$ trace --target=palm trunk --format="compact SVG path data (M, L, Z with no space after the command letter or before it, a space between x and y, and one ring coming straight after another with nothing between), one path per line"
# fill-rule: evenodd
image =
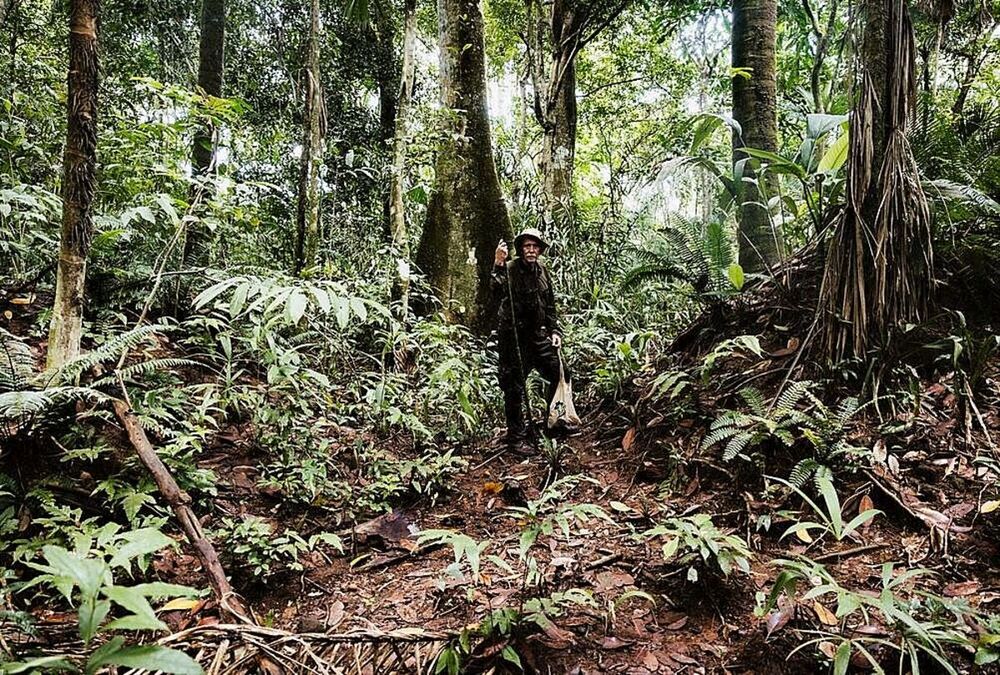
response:
M851 120L846 203L835 224L834 235L829 246L820 298L822 333L826 354L835 362L845 357L863 358L872 345L887 346L893 334L903 323L921 321L930 305L933 282L933 255L929 210L905 132L914 108L916 87L913 31L905 0L866 0L863 6L865 23L861 70Z
M777 151L775 55L777 0L733 0L732 53L733 68L748 69L750 78L738 74L732 78L733 117L741 126L742 134L733 133L733 164L747 156L739 150L745 146L773 152ZM739 209L739 262L747 272L759 272L779 262L783 245L780 230L772 225L769 211L763 203L773 191L768 183L760 185L743 181ZM747 169L742 173L744 177L755 177L747 164Z
M493 153L486 99L486 71L483 17L479 0L438 0L438 17L440 38L440 70L442 105L447 114L445 140L440 146L436 163L435 184L417 254L417 262L441 301L447 316L485 332L494 321L495 307L490 289L490 276L495 248L499 239L511 237L509 214L501 193Z
M304 79L305 102L303 144L300 169L297 211L297 233L294 271L297 275L317 262L320 234L320 217L319 170L323 159L325 129L324 100L320 76L319 41L320 37L319 0L310 0L310 25L307 43L307 66Z
M68 119L66 145L64 155L63 212L55 297L49 335L47 360L48 368L57 368L78 356L80 351L87 257L93 233L92 208L96 183L98 65L97 34L98 0L72 0L70 8L69 64L67 101Z

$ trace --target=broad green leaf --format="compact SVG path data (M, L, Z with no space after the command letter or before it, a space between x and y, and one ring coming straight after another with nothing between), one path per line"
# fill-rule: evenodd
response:
M34 659L28 661L9 663L0 663L0 674L7 675L16 675L22 673L34 673L41 669L47 670L76 671L76 667L64 657L58 655L54 656L47 656Z
M306 296L298 290L295 290L289 295L285 310L285 315L291 324L297 324L303 316L308 302Z
M745 280L745 275L742 266L737 263L729 264L727 271L728 278L736 290L742 290Z
M817 167L817 172L826 173L836 173L845 162L847 158L849 149L849 132L843 131L834 143L829 146L820 161Z
M182 652L156 645L122 647L101 656L98 661L88 661L88 671L104 665L116 665L128 667L136 667L148 670L181 675L202 675L204 671L192 658Z
M814 113L807 115L807 136L812 139L816 139L825 133L833 129L847 121L847 115L838 115Z
M850 659L852 650L850 641L846 640L841 643L836 652L834 662L834 675L846 675L850 664Z
M245 282L238 286L234 292L233 297L230 303L229 310L230 315L233 319L240 314L245 304L250 288L250 282Z
M127 543L119 548L112 557L110 564L112 568L119 567L127 570L131 569L131 561L137 557L153 553L169 546L175 545L174 541L155 528L144 528L124 533L122 537Z
M78 611L79 629L80 636L86 646L97 632L110 610L111 604L107 600L95 601L92 597L81 603Z
M363 322L367 320L368 310L363 300L359 298L351 298L350 305L352 310L359 318Z
M194 300L194 307L198 309L202 308L213 300L230 287L239 282L241 278L231 278L211 286L200 293Z

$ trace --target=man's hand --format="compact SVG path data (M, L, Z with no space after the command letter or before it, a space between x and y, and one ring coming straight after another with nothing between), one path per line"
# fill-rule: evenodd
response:
M550 337L551 342L553 346L557 349L561 347L561 336L557 333L552 333Z
M504 265L509 254L508 246L505 241L501 240L499 241L495 254L495 266L500 266Z

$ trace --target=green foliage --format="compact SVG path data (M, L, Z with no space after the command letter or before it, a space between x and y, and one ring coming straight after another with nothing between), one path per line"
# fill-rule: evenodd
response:
M187 587L158 582L122 586L115 583L114 574L117 570L130 575L133 563L141 563L147 556L175 542L153 528L121 532L105 527L98 537L80 536L72 550L49 544L41 549L45 563L28 562L27 566L42 573L21 587L22 591L33 587L46 586L58 591L68 602L77 607L80 637L86 648L98 634L110 634L119 630L133 631L166 630L166 625L156 617L149 599L194 595L195 591ZM178 651L154 645L128 646L122 636L112 636L108 641L90 653L83 665L83 672L92 675L108 665L141 666L184 675L202 673L202 669L189 657ZM75 669L69 656L52 656L20 663L0 665L3 673L27 672L36 669Z
M259 580L265 580L278 573L290 570L300 572L303 568L298 557L303 553L315 550L321 544L328 545L343 553L343 546L340 538L331 533L317 533L306 539L293 529L277 531L274 525L259 516L246 516L240 519L224 518L214 534L226 551L231 552L238 565Z
M644 539L663 539L662 551L664 560L680 567L687 567L686 579L691 582L698 582L701 570L715 566L727 578L735 567L749 575L752 555L744 541L737 537L719 530L714 523L711 516L705 513L691 516L669 518L639 535Z
M882 512L875 509L867 509L845 523L841 504L829 470L824 469L817 472L815 478L816 486L822 497L824 508L822 508L800 489L791 483L778 478L767 477L788 487L801 497L819 519L819 522L811 521L800 521L781 534L782 539L792 533L805 541L812 541L809 531L821 531L824 535L829 533L838 541L848 538L855 538L856 531Z
M543 490L539 497L530 501L524 506L513 506L507 508L512 516L523 522L519 546L519 555L526 560L529 552L536 543L540 535L552 536L558 531L568 538L574 523L585 523L594 518L610 522L614 522L601 507L590 503L569 503L565 501L569 492L573 491L583 482L597 483L592 479L578 475L571 475L556 480Z
M721 219L701 223L672 212L668 216L667 227L653 235L645 246L632 248L628 253L634 260L632 268L625 274L622 283L624 290L633 290L642 284L655 282L678 281L689 285L698 300L705 302L718 302L734 289L739 290L742 286L742 272L729 272L735 264L735 241Z
M768 406L760 392L751 387L741 390L740 395L749 409L746 413L738 411L726 411L713 422L701 445L704 450L724 442L723 461L730 461L737 457L753 462L753 456L748 454L770 440L789 448L795 441L795 430L810 423L810 417L796 407L805 397L809 383L793 382L772 406Z
M955 675L959 672L946 649L952 645L971 649L977 646L973 626L982 618L964 602L944 598L922 589L916 583L933 572L920 568L896 570L891 562L882 565L879 588L874 592L854 590L840 584L822 565L804 557L793 560L784 559L772 561L780 571L769 594L758 593L757 614L762 615L776 608L782 595L794 599L800 586L807 589L801 597L801 602L836 602L832 615L838 623L796 646L794 653L809 647L821 648L824 642L832 643L835 654L833 671L839 675L847 673L850 657L856 652L878 672L882 672L880 660L873 653L877 647L897 651L900 671L908 667L915 675L921 671L921 664L927 659L945 672ZM990 639L979 638L978 646L984 659L990 658ZM877 624L887 631L874 634L857 629Z

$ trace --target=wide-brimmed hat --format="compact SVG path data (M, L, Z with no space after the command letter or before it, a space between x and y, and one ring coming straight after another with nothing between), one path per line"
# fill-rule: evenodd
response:
M514 240L514 244L515 250L520 251L525 239L535 239L539 244L540 248L540 252L544 252L548 248L548 244L539 230L534 228L526 228L517 235Z

